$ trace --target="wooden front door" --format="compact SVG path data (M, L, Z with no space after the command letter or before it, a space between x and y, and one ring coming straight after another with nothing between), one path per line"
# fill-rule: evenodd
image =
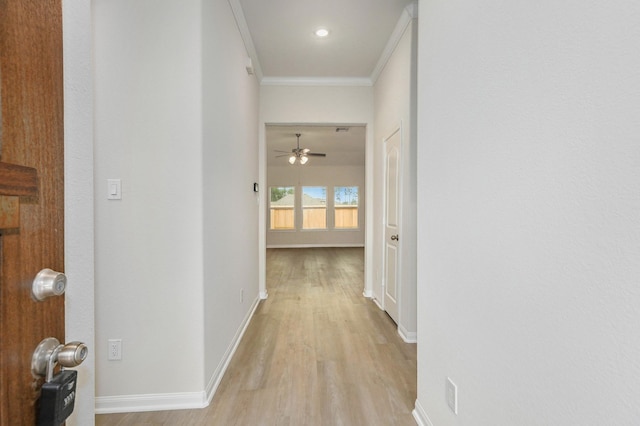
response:
M54 337L64 343L64 297L54 297L39 303L31 298L31 281L42 268L64 271L63 163L63 101L61 0L0 0L0 104L1 108L0 149L0 425L34 425L41 381L31 375L31 359L33 351L43 338Z

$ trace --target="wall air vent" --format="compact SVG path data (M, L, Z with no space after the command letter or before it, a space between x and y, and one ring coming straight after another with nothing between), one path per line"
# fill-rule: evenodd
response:
M347 132L349 131L349 127L337 127L336 130L336 132Z

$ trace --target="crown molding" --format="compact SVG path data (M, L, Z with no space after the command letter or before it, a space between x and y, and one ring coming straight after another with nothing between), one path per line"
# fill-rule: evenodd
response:
M413 2L404 9L370 77L271 77L264 77L260 62L239 0L228 0L248 55L251 59L255 74L261 85L268 86L373 86L390 58L410 22L418 17L418 2Z
M263 78L263 74L256 50L240 3L239 0L227 0L231 8L238 28L245 46L248 55L251 59L255 75L260 82Z
M266 86L372 86L373 84L370 78L362 77L291 77L265 77L261 79L261 85Z
M405 11L410 15L412 19L414 19L418 18L418 3L419 2L415 1L414 2L405 7Z
M375 84L382 71L391 57L410 22L418 17L418 6L417 2L413 2L404 9L378 61L370 77L372 84Z

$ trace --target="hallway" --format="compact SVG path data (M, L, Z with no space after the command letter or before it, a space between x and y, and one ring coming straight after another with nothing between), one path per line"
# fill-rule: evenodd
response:
M363 248L314 248L310 249L267 249L267 286L270 298L260 303L209 407L200 410L98 415L96 421L97 426L148 425L416 425L411 414L416 398L416 345L403 343L392 320L372 302L362 296L364 261Z

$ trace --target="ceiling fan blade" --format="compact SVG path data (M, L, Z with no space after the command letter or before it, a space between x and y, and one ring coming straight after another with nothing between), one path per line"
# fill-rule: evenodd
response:
M296 147L291 150L291 152L287 151L277 150L272 150L277 153L283 153L280 155L276 155L275 158L284 157L289 157L294 156L298 159L304 159L304 161L301 161L301 165L306 163L306 157L310 156L321 157L326 157L326 153L312 153L309 148L300 148L299 139L301 135L300 133L296 133L297 140Z

